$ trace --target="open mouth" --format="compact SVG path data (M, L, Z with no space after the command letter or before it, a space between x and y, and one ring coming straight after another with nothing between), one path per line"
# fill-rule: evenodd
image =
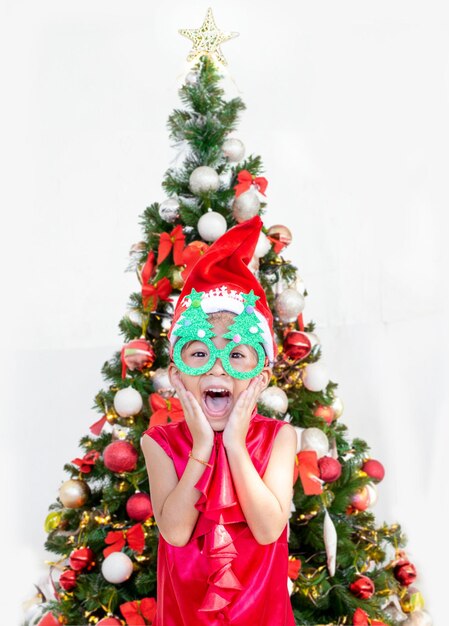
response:
M203 395L203 401L208 414L214 417L220 417L225 415L231 404L232 397L230 391L226 389L217 387L218 388L211 388L206 390Z

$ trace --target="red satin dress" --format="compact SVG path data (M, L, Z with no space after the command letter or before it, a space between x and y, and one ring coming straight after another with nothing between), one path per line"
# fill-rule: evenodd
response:
M286 526L277 541L267 545L258 544L251 532L239 504L222 439L222 432L214 432L214 445L209 462L213 467L207 467L195 487L202 493L196 504L199 516L189 542L183 547L171 546L160 534L158 552L157 577L158 590L157 609L154 626L222 626L229 623L235 626L294 626L295 622L287 587L288 549ZM179 479L183 473L188 460L188 453L192 446L192 438L185 420L164 425L153 426L145 432L156 441L173 461ZM263 476L267 466L276 434L284 423L255 413L251 419L246 440L248 452L259 475Z

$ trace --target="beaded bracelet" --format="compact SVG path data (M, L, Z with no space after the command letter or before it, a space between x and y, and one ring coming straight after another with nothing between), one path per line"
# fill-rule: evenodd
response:
M212 465L203 460L197 458L192 455L192 450L189 450L188 456L194 460L198 461L200 463L208 467L212 467Z

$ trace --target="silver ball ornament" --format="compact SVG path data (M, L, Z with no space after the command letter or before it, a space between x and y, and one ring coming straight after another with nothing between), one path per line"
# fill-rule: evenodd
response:
M202 239L208 242L212 242L216 240L227 231L227 224L225 218L220 213L213 211L209 211L200 217L197 225L197 229Z
M194 71L189 71L185 78L185 80L186 84L191 85L196 85L198 81L198 73Z
M239 223L246 221L259 214L260 210L260 202L256 192L251 189L237 196L233 203L233 215L236 221Z
M161 218L166 221L171 223L175 222L179 215L179 207L180 209L179 201L175 198L168 198L160 204L158 211Z
M236 138L229 138L224 141L222 148L223 153L227 158L231 162L238 162L244 157L245 151L245 147L242 141Z
M101 566L101 571L104 578L109 582L115 584L119 584L129 579L133 571L133 564L131 558L123 552L111 552L104 560Z
M284 390L278 387L274 386L270 386L263 390L259 397L259 402L265 406L269 409L277 413L283 414L287 412L288 406L288 397Z
M199 166L191 174L189 180L189 186L193 194L199 194L217 190L220 184L220 180L216 171L212 168L208 166Z
M305 297L293 288L287 288L277 296L275 303L275 310L280 320L283 324L294 322L299 314L304 309L305 303Z
M317 457L320 458L324 456L328 453L329 449L329 442L327 437L324 432L320 429L315 427L307 428L302 432L301 439L301 450L313 450L317 453Z

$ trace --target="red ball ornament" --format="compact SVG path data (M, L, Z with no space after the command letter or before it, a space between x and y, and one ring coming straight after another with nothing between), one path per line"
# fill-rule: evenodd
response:
M308 336L304 333L300 331L291 331L284 337L283 348L285 356L291 359L297 360L301 360L307 357L310 353L312 345Z
M369 491L366 487L363 487L352 495L350 500L351 506L355 509L359 511L365 511L369 507L370 503Z
M138 459L138 453L132 444L126 441L117 440L113 442L106 447L103 453L103 461L106 468L113 472L120 473L133 471L136 467Z
M122 378L125 378L126 374L126 369L133 371L136 369L141 371L145 368L151 367L155 360L156 356L152 346L144 337L136 340L133 340L123 346L121 351L122 373Z
M361 576L349 585L350 592L358 598L363 599L368 599L373 595L375 591L375 587L373 581L369 578L365 576Z
M72 552L69 558L69 562L72 569L78 572L86 568L90 569L94 563L94 554L92 550L87 547L82 547L84 548L77 549Z
M329 424L335 419L335 411L333 407L331 406L319 405L314 411L313 413L314 415L323 419Z
M320 478L324 481L329 483L337 480L341 475L342 471L342 467L339 461L331 457L327 456L322 456L318 461L318 465L320 473Z
M114 617L106 617L99 621L96 626L122 626L122 623L118 618Z
M61 622L50 612L47 612L40 620L37 625L38 626L61 626Z
M373 459L369 459L365 461L361 469L371 478L376 481L379 482L383 480L385 474L385 470L383 466L379 461Z
M415 566L406 559L402 559L397 562L393 570L394 575L400 584L404 586L409 586L416 580L417 574Z
M134 494L127 500L126 507L126 511L129 517L134 520L139 521L144 521L153 516L153 510L150 498L148 494L139 492Z
M66 569L61 575L59 579L59 583L62 588L66 591L71 591L76 585L76 579L77 573L71 569Z

